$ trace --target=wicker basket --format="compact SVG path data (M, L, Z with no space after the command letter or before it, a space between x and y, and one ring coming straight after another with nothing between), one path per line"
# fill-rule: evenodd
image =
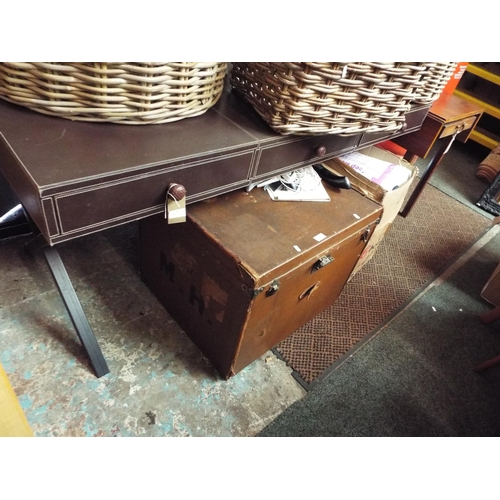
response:
M329 134L352 135L364 132L396 132L403 126L405 116L423 83L423 78L427 71L426 63L406 63L402 62L374 63L331 62L327 63L282 62L274 63L257 62L245 63L235 62L232 67L230 82L241 93L268 124L280 134L311 135Z
M450 79L454 72L458 63L456 62L427 62L428 69L423 79L423 84L417 92L417 95L414 101L423 104L430 104L439 98L444 88Z
M69 63L29 62L23 63L5 62L0 64L0 97L13 103L22 105L39 112L75 120L101 122L112 122L132 125L165 123L200 115L216 103L222 93L227 64L221 62L113 63Z

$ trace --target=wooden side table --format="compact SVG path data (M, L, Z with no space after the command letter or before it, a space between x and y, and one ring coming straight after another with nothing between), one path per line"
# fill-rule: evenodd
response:
M435 169L456 139L462 142L466 142L479 120L484 110L479 106L454 95L442 95L432 106L420 130L394 139L392 141L407 150L404 159L413 164L418 158L426 158L439 140L439 147L434 155L432 155L409 199L399 214L406 218Z

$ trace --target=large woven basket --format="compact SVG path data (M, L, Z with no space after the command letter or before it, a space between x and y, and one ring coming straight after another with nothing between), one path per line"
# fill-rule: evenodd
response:
M444 88L450 79L454 72L458 63L456 62L430 62L426 64L428 69L423 78L423 85L418 89L416 97L414 101L423 104L430 104L439 98Z
M199 115L215 104L222 93L228 63L218 62L166 62L142 63L120 62L79 63L73 62L58 63L42 62L0 62L0 97L13 103L25 106L39 112L74 120L101 122L112 122L132 125L165 123Z
M367 132L394 132L401 129L405 120L405 116L423 83L423 78L427 71L426 63L390 62L386 63L324 62L280 62L276 63L258 62L235 62L232 67L230 81L232 86L241 93L268 124L280 134L313 135L328 134L351 135Z

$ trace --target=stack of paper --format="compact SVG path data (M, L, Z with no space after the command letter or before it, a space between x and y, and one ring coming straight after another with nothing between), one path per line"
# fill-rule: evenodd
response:
M392 163L365 155L358 152L351 152L338 158L343 162L368 179L383 187L387 191L391 191L406 183L410 178L412 173L409 169L402 165Z

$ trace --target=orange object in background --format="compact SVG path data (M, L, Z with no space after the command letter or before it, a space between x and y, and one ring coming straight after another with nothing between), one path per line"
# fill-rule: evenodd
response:
M406 151L407 150L400 146L389 140L377 144L377 147L381 148L394 154L402 157L405 155Z
M458 62L454 72L450 78L450 79L443 89L442 93L447 94L452 94L456 88L466 69L469 62Z

